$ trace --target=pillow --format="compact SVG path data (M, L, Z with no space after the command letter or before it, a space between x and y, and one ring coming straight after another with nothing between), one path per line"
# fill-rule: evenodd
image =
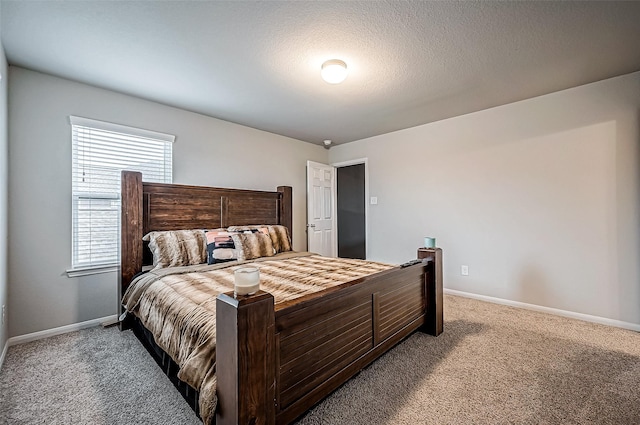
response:
M254 233L259 232L269 235L269 229L267 225L246 225L244 226L231 226L227 228L228 231L233 232L250 232Z
M239 231L261 232L269 235L271 239L276 254L277 253L284 252L292 250L290 237L286 226L278 225L246 225L244 226L230 226L227 230L236 232Z
M230 232L224 229L214 229L206 232L207 254L207 260L208 264L214 264L224 262L237 260L237 252L231 235L237 232Z
M160 268L191 265L205 263L207 259L206 242L204 230L199 230L155 231L151 232L143 237L143 241L148 241L150 249L153 255L153 260L154 268Z
M231 235L238 253L238 260L242 261L245 260L249 260L262 257L274 256L274 249L269 235L261 232L257 232L255 233L240 233Z
M273 225L268 227L269 234L276 253L291 251L292 249L291 245L291 241L287 227L282 225Z

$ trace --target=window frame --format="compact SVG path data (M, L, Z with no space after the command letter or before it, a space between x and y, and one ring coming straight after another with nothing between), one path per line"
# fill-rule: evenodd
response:
M117 194L110 188L105 191L80 190L77 186L76 176L82 169L77 160L80 134L86 129L123 135L135 143L145 142L143 139L148 139L151 144L159 142L163 143L162 148L158 147L157 151L162 153L163 163L157 162L161 178L150 178L146 180L165 183L173 183L173 144L176 138L174 135L91 119L69 115L69 120L71 131L72 153L71 180L71 206L72 210L71 219L71 267L66 271L67 277L73 277L117 271L119 266L120 251L116 252L116 260L112 262L111 257L103 257L104 261L100 261L100 258L91 259L87 262L79 262L78 248L81 243L79 234L83 226L79 225L78 211L82 200L100 199L121 201L120 186L117 187ZM116 145L106 148L107 154L112 149L115 157L123 161L126 155L121 155L116 152L121 146ZM120 174L121 170L142 171L144 176L144 170L133 166L127 166L123 168L113 167ZM120 246L120 228L118 223L117 237L117 246ZM116 221L120 222L120 208L118 208ZM121 137L113 137L112 144ZM126 140L117 142L126 145ZM101 167L95 166L94 171Z

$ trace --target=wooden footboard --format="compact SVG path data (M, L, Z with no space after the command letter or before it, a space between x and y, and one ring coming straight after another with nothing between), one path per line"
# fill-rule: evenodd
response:
M217 353L218 399L217 424L286 424L290 423L374 360L413 332L419 330L437 336L442 332L442 251L435 248L431 254L420 263L405 267L399 267L357 280L335 291L318 293L292 305L280 305L275 309L272 295L262 291L252 296L236 297L231 293L221 295L217 301Z

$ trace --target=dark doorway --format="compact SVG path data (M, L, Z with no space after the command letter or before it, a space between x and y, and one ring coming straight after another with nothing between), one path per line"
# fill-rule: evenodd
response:
M337 184L337 224L338 256L344 258L366 259L365 190L365 163L336 168Z

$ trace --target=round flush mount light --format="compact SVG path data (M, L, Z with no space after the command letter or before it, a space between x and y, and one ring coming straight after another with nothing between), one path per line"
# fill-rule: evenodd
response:
M346 63L344 61L335 59L325 61L322 65L321 70L322 77L327 83L334 84L338 84L345 80L348 72Z

